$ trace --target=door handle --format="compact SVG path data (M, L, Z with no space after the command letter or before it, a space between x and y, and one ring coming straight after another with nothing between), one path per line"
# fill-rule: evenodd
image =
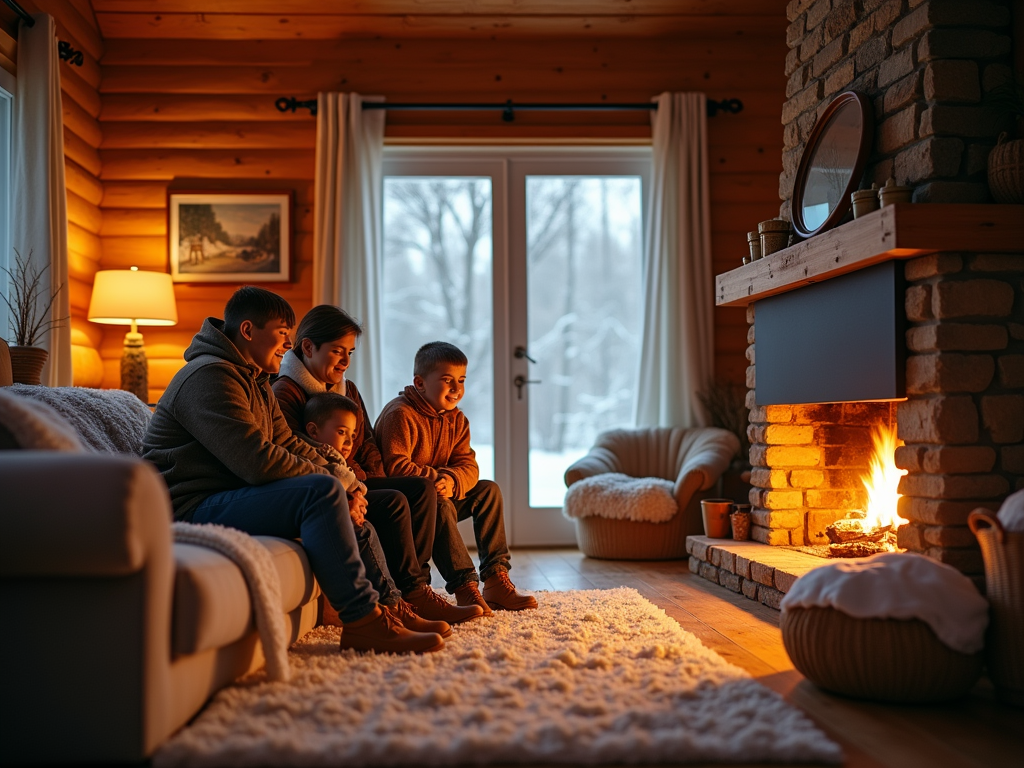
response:
M539 380L528 380L525 376L517 375L513 380L514 385L516 386L518 395L517 399L522 400L523 394L523 386L529 384L538 384L543 383Z
M529 362L537 364L537 361L530 356L526 348L522 346L517 346L514 351L514 357L518 359L526 358Z

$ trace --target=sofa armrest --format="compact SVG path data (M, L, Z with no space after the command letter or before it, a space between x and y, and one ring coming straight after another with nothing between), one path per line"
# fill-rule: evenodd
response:
M682 509L689 499L696 491L709 489L727 469L740 446L738 438L726 429L710 428L698 428L693 442L681 461L675 484L675 495Z
M567 487L587 477L613 472L620 473L624 471L618 456L608 449L600 446L595 446L584 456L575 462L565 471L564 478Z
M65 576L121 576L141 571L149 551L158 546L171 549L171 509L168 493L161 477L151 465L135 457L46 451L6 451L0 454L0 488L4 489L0 515L5 534L0 539L0 577Z

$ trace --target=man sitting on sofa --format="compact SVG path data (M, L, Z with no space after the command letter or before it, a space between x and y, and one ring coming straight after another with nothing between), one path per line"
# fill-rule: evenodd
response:
M365 576L343 486L332 473L332 467L313 447L291 434L267 380L279 370L282 355L291 348L290 333L296 322L293 310L284 299L265 289L247 286L236 291L225 306L224 321L208 317L185 353L186 364L173 378L157 406L143 443L144 457L157 466L168 486L176 520L198 523L216 523L255 534L301 539L313 572L328 600L344 622L340 648L404 653L440 650L444 642L438 634L411 632L377 603L378 595Z

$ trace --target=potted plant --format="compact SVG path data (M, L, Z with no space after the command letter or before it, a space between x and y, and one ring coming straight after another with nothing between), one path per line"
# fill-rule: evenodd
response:
M749 442L747 436L748 417L749 413L745 403L747 389L743 386L732 382L715 379L707 383L697 396L706 411L712 426L725 429L736 435L739 440L740 448L720 481L721 487L718 495L735 500L744 500L749 496L750 485Z
M1002 127L1009 123L1010 131L1003 130L999 135L998 142L989 154L987 166L988 184L993 199L1000 203L1024 203L1024 86L1011 80L987 93L985 101L997 114ZM1014 136L1013 140L1005 140Z
M1 267L10 280L8 294L0 295L9 310L9 321L13 344L10 349L13 378L15 383L40 384L42 370L48 357L48 350L35 346L51 328L59 327L68 317L54 319L50 317L50 309L63 287L63 283L51 293L43 282L43 277L49 266L38 268L31 261L32 250L26 259L14 248L16 257L14 271Z

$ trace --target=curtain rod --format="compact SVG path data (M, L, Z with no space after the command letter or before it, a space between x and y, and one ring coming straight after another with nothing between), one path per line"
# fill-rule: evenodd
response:
M530 111L646 111L657 109L655 102L638 103L514 103L511 99L503 103L409 103L363 102L362 109L405 111L479 111L500 110L504 122L514 122L515 110ZM295 111L299 108L308 108L312 116L317 114L317 99L300 101L293 97L280 97L274 103L280 112ZM719 111L734 114L743 110L743 102L736 98L719 101L707 100L707 115L713 118Z
M5 4L9 7L30 27L34 26L35 22L34 18L26 11L14 0L4 0Z

